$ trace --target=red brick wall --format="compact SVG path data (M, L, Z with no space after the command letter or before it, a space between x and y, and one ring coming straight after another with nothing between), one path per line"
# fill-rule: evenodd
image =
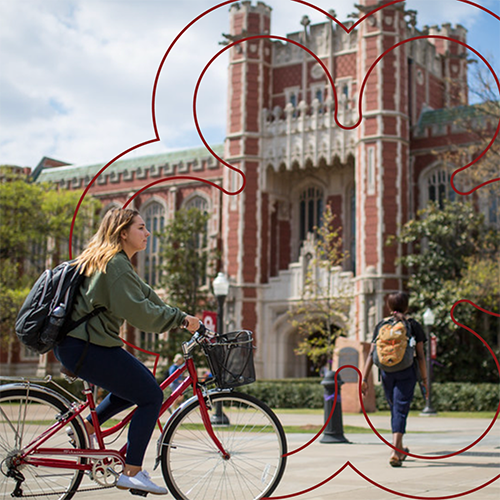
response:
M334 58L335 70L335 74L336 78L340 78L352 76L354 79L356 76L356 53L340 55ZM355 36L351 34L350 36Z
M241 130L242 122L242 94L241 89L243 74L242 75L243 65L233 65L231 68L230 83L232 91L231 98L229 105L229 121L228 128L230 132L236 132Z
M246 132L258 132L259 130L260 103L259 86L259 78L260 74L259 65L248 63L246 71L246 94L245 98L246 118Z
M272 90L273 94L278 94L283 92L285 88L295 86L301 86L302 65L298 64L293 64L285 67L273 68L272 72L273 74L273 85ZM278 104L273 102L273 106Z
M257 280L256 272L257 244L258 240L257 229L257 199L258 177L257 175L259 163L247 161L245 165L246 167L247 182L244 193L245 195L245 212L242 220L244 227L243 269L243 281L253 283Z
M429 102L428 104L431 108L436 109L444 107L445 103L444 96L444 87L443 82L434 76L435 75L429 74Z

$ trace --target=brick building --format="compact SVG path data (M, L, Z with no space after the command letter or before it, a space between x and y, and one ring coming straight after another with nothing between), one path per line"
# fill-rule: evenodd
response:
M238 196L227 196L211 186L190 180L168 181L174 175L197 176L236 192L242 177L213 159L204 148L116 161L97 180L90 191L103 202L103 212L112 206L122 206L136 191L153 182L165 178L133 199L152 231L159 229L180 207L197 206L210 213L209 240L223 250L223 269L232 284L226 304L226 329L247 328L256 331L256 359L259 377L268 378L307 376L307 361L293 353L299 338L287 312L300 297L312 250L310 232L320 221L325 205L332 206L349 259L326 278L319 269L317 279L332 279L332 295L349 288L353 300L349 318L336 325L348 331L347 344L359 354L353 362L364 363L359 345L370 338L374 324L383 316L386 293L402 287L405 271L394 262L406 250L399 245L385 246L386 239L430 201L454 197L449 181L451 173L460 166L440 155L450 149L450 144L463 144L473 140L456 119L456 109L467 109L467 77L466 48L440 36L466 42L466 28L447 24L420 32L415 27L415 13L398 4L383 8L356 26L349 34L332 21L311 25L305 16L300 30L288 35L288 42L266 36L273 31L271 8L262 2L243 1L230 6L228 43L236 43L229 50L228 106L226 144L214 147L215 152L246 175L246 189ZM68 189L83 189L103 165L44 167L42 163L37 169L38 180L53 181ZM157 280L157 244L153 241L137 263L140 274L154 287ZM359 18L385 1L362 0L359 7ZM390 50L394 45L409 38L430 35ZM139 344L140 332L128 331L129 338ZM324 69L330 73L335 83L336 99ZM385 50L386 54L372 69L372 65ZM344 23L350 29L354 20Z

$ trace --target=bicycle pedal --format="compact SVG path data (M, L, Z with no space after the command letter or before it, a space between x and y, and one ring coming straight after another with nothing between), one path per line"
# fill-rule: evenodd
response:
M133 489L129 489L129 492L133 495L135 495L145 497L147 496L149 492L143 490Z

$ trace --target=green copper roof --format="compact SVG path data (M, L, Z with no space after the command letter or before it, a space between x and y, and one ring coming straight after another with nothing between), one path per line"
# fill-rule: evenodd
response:
M417 126L421 129L435 125L442 125L460 121L465 121L482 117L491 116L495 106L498 111L498 103L490 102L473 105L453 107L454 108L444 108L433 110L427 110L422 112Z
M153 155L143 156L127 159L122 159L115 162L106 169L105 173L109 174L135 171L139 169L144 169L153 167L159 167L168 165L173 166L181 164L185 165L197 161L199 165L202 159L212 159L211 161L215 163L216 161L205 147L198 147ZM58 182L78 178L93 177L107 163L99 163L90 165L73 165L44 169L37 178L35 182ZM224 153L224 145L215 145L211 147L216 154L222 158Z

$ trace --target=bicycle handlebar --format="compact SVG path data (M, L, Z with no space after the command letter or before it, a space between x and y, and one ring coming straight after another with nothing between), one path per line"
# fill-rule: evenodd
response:
M189 356L190 352L199 344L205 341L209 341L212 338L216 336L216 333L210 330L200 321L200 325L198 329L192 336L190 340L182 343L182 350L185 357Z

